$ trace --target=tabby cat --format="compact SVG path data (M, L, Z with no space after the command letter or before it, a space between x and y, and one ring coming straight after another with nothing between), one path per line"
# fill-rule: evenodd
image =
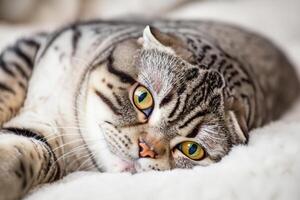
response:
M209 21L161 21L151 22L91 21L69 26L52 33L45 33L21 39L3 51L0 58L0 119L2 126L0 137L0 200L19 199L37 185L55 181L72 172L80 170L94 170L102 172L129 172L133 173L151 170L167 170L175 168L191 168L198 165L204 166L217 162L229 152L233 145L248 143L249 131L278 118L289 108L298 96L300 89L296 73L291 64L280 50L266 39L256 34L231 25Z

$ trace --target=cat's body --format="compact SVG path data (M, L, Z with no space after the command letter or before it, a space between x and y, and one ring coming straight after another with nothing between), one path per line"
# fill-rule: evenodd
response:
M20 197L36 185L57 180L67 174L76 170L121 171L136 172L150 170L162 170L176 168L188 168L198 165L206 165L220 160L234 144L246 143L249 131L279 117L293 102L299 94L299 83L295 72L288 60L273 44L260 36L229 25L213 22L161 21L152 23L110 22L92 22L73 25L52 34L36 36L32 39L23 39L16 43L14 48L5 50L0 58L0 77L1 123L4 123L0 136L0 199L15 199ZM196 141L205 152L201 158L183 156L185 141L194 141L188 147L189 152L194 151ZM137 94L148 95L149 106L137 105L135 98L137 88L144 92ZM150 29L147 25L155 27Z

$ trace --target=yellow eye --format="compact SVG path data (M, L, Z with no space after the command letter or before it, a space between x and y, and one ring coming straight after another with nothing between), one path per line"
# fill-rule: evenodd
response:
M177 145L176 148L180 150L184 155L193 160L200 160L204 158L205 156L205 152L204 150L198 143L190 141L186 141Z
M153 107L154 101L153 103L153 98L151 94L148 90L148 89L143 86L138 86L134 91L133 96L133 100L136 107L141 110L146 110Z

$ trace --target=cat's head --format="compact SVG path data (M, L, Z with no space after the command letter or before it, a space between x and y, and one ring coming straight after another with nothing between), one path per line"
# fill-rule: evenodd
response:
M122 42L116 46L107 60L94 68L89 77L88 90L85 100L84 116L81 120L85 127L83 136L92 152L97 163L106 171L125 171L136 172L151 170L165 170L175 168L191 168L198 165L205 166L220 160L223 156L227 154L233 144L244 143L246 139L234 112L227 108L223 93L225 83L221 75L216 71L208 69L203 69L191 64L192 54L181 40L177 37L147 26L144 30L142 38L136 39L130 39Z

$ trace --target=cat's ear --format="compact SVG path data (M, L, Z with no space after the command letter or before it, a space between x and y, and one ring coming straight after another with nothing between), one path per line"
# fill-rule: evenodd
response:
M143 37L139 39L139 42L142 43L144 49L157 49L171 54L175 54L174 50L166 45L164 45L164 41L162 41L163 38L166 39L163 33L162 33L157 29L153 27L147 26L146 27L143 32Z
M230 110L229 112L228 110L228 115L230 122L231 127L232 125L233 133L233 134L238 137L232 137L237 139L234 139L236 140L231 142L235 143L242 143L244 144L248 142L248 136L247 129L245 129L246 125L244 120L239 119L237 115L234 111Z
M165 33L154 27L150 26L146 26L146 27L143 32L143 37L139 38L139 43L142 44L143 48L146 49L156 49L175 55L179 56L184 59L188 61L190 61L190 60L192 56L191 52L188 51L186 45L177 37L176 36L169 33Z
M233 143L247 143L248 141L248 129L246 120L245 116L245 112L242 104L236 100L232 99L234 98L229 98L229 102L227 102L227 115L229 119L229 123L233 130L232 130L236 137L232 137L238 139L238 141L233 141Z

